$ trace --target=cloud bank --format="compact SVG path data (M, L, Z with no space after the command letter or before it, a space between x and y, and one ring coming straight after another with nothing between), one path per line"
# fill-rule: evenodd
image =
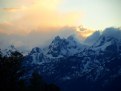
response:
M80 22L83 15L83 13L81 12L71 11L67 12L63 12L59 10L59 5L64 1L62 0L23 0L20 2L25 2L24 3L24 4L19 5L19 7L12 8L14 7L6 8L2 8L0 11L6 13L4 19L4 21L0 22L0 47L4 47L12 44L18 47L24 46L28 46L31 48L35 46L40 46L44 45L50 42L50 40L54 38L57 35L63 36L63 37L71 35L77 33L78 35L76 36L83 36L83 37L87 36L88 33L86 31L84 32L74 31L77 30L73 27L77 26L79 20ZM13 2L16 3L18 3L17 2ZM19 3L20 1L19 1L18 2Z

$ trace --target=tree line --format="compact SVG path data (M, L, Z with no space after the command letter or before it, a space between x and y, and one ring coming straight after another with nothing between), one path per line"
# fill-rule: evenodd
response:
M29 82L30 85L26 85L25 81L23 80L18 79L23 75L24 72L21 70L21 66L22 60L24 57L22 54L16 51L16 52L11 53L11 56L10 57L2 56L2 54L0 54L0 91L60 91L60 88L54 84L49 84L43 80L43 79L40 74L36 73L38 72L33 72L32 76L30 80L30 84Z

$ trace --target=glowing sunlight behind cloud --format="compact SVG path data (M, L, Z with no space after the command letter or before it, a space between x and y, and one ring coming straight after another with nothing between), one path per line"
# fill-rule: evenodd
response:
M85 28L85 27L81 25L81 26L76 27L76 29L75 29L77 33L77 37L78 35L79 37L84 39L88 37L93 34L95 30L93 29Z

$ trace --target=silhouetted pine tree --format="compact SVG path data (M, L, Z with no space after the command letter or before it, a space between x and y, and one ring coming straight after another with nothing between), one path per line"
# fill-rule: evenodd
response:
M2 57L1 52L0 55L0 91L60 91L60 90L56 85L52 84L48 85L45 81L43 81L42 77L35 71L34 73L33 71L32 78L30 80L30 86L28 86L26 85L24 80L19 80L19 79L23 74L24 73L21 68L22 58L23 60L23 55L20 53L16 51L16 52L11 53L11 56L9 57Z

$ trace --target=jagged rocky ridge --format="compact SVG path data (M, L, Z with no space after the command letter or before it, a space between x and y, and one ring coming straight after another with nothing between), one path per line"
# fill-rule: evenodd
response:
M116 79L121 78L121 30L119 29L111 28L107 28L99 37L95 43L93 45L88 47L84 45L78 43L72 36L66 39L61 39L58 35L47 48L43 49L37 47L32 49L31 53L27 56L24 63L23 62L23 66L26 70L26 72L23 78L26 79L32 78L31 77L32 72L36 70L37 71L49 82L53 82L57 84L61 87L62 87L63 91L74 91L74 89L78 88L79 89L75 91L79 91L82 89L82 91L103 91L109 87L114 83ZM113 89L109 91L114 91ZM117 82L117 84L121 84ZM93 37L92 35L91 38Z
M42 49L42 48L37 47L33 48L29 55L26 57L26 62L27 60L29 64L41 64L50 62L55 61L56 61L62 58L66 58L73 55L78 53L83 50L83 49L87 47L88 46L86 46L82 44L81 44L77 41L76 40L73 36L69 36L67 39L63 38L61 38L59 36L55 37L55 38L48 47Z

